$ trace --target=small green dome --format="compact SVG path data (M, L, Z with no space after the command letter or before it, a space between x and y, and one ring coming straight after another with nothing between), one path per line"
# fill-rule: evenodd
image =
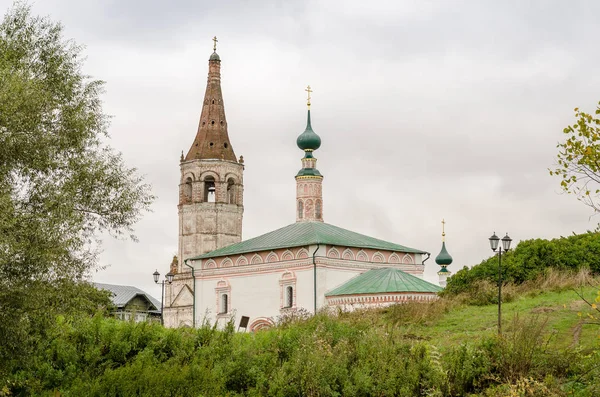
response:
M311 123L310 114L310 110L308 110L307 125L305 130L297 139L297 146L302 150L316 150L320 147L321 143L321 138L312 130Z
M213 52L210 57L209 60L212 61L220 61L220 59L219 55L215 52Z
M442 248L440 252L436 258L435 257L435 262L439 265L449 265L452 263L453 259L446 249L445 244L445 242L443 242Z

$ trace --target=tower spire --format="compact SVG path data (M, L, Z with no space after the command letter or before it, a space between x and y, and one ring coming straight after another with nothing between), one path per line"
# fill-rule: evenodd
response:
M440 286L445 287L447 278L452 274L447 268L453 261L453 259L446 249L445 242L445 221L446 220L442 219L442 247L440 252L435 259L435 261L441 268L438 273L439 277Z
M297 221L323 221L322 181L323 177L316 167L316 163L317 159L313 156L313 152L319 148L321 144L321 138L312 130L310 109L312 89L309 84L305 90L307 93L307 125L305 130L297 139L297 146L306 153L302 159L302 169L296 174L297 190L297 212L296 217Z
M216 45L218 41L215 35L213 38L213 52L210 56L209 61L209 68L207 84L200 119L196 136L185 158L185 162L197 159L216 159L237 162L237 158L235 154L228 136L227 122L225 114L223 97L221 87L220 58L216 51Z

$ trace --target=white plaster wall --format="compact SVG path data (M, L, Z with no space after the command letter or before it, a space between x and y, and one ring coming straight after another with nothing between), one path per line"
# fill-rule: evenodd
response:
M370 269L389 265L382 263L350 261L325 257L329 246L308 246L309 258L300 261L265 263L254 265L245 265L244 269L237 267L202 270L202 260L193 264L197 268L196 319L196 326L201 326L203 319L214 325L216 321L222 326L234 315L236 328L242 316L249 316L250 323L259 318L271 318L274 322L288 309L282 309L284 293L281 284L283 274L289 271L295 275L295 290L296 294L294 307L296 310L305 309L309 312L314 312L314 272L312 262L312 256L316 249L317 277L317 310L327 305L325 298L325 294L356 276ZM229 300L229 315L219 315L217 285L220 281L230 287ZM398 265L415 270L422 268L420 261L413 265ZM420 255L415 259L420 260Z
M244 275L232 275L224 278L230 283L230 315L235 315L236 327L242 315L250 317L250 322L259 317L271 317L275 320L281 315L282 295L280 280L285 270L279 269L273 272ZM198 326L205 317L212 325L218 318L220 324L226 323L230 316L218 315L217 289L217 284L222 278L212 278L204 280L197 280L198 293L199 291L196 312ZM310 269L290 269L296 274L296 298L295 305L296 309L303 308L312 311L313 300L312 296L312 268Z
M232 275L226 278L230 286L230 311L228 316L218 315L217 284L221 278L213 278L202 280L197 280L198 296L196 311L196 325L200 326L204 320L208 321L212 326L217 320L220 326L224 325L232 315L235 319L236 328L242 316L249 316L251 325L254 320L261 317L272 318L274 322L286 309L282 310L282 293L280 281L285 270L278 270L271 273L261 273L252 275L238 276ZM325 293L356 276L367 269L332 269L317 266L317 310L326 305L325 298ZM296 301L294 306L295 310L304 309L312 313L314 309L314 279L313 266L300 269L291 269L295 274Z

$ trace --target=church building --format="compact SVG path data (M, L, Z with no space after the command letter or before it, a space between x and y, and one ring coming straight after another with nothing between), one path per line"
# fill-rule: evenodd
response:
M253 331L273 325L277 317L302 309L313 312L326 307L338 307L348 310L406 302L436 299L441 288L422 279L428 252L367 236L324 222L325 201L322 195L323 176L317 168L315 152L321 145L321 138L314 132L311 120L310 85L307 89L308 95L307 126L295 142L304 155L300 169L296 174L295 222L257 237L242 241L244 160L236 156L229 137L220 80L221 59L216 52L216 37L214 50L209 59L208 80L197 133L188 153L181 156L178 212L179 216L179 235L178 254L171 264L173 283L165 285L164 322L166 326L199 326L204 322L224 324L232 318L249 317L248 330Z

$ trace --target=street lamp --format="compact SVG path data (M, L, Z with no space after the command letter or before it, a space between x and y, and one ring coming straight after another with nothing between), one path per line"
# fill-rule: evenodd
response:
M501 261L502 251L504 250L505 252L509 251L512 239L507 234L501 239L502 243L502 247L499 247L499 243L500 239L495 233L489 238L491 248L495 253L498 249L498 256L499 260L498 265L498 335L502 335L501 326L501 288L502 284Z
M163 311L164 309L163 300L164 302L164 286L165 280L164 280L160 282L161 286L161 325L164 325ZM168 272L165 276L168 284L171 284L174 276L171 272ZM154 281L157 285L159 283L160 273L156 270L153 274Z

